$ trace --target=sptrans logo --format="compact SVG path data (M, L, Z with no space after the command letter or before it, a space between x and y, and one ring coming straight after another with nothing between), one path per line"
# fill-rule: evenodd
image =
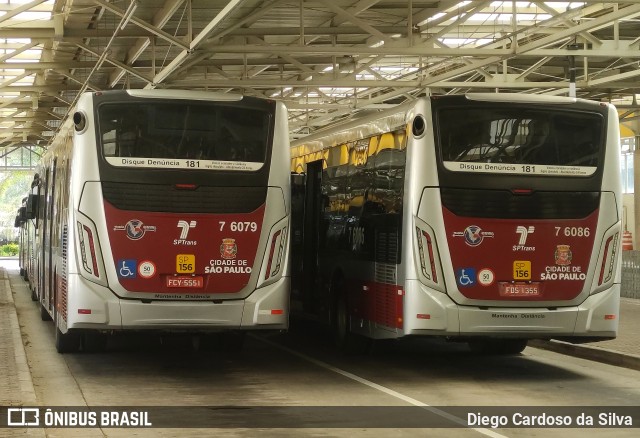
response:
M527 239L529 235L535 232L535 226L517 226L516 232L519 236L518 244L513 246L513 251L535 251L535 246L526 246Z
M197 245L197 241L193 240L187 240L190 229L195 228L198 223L194 220L188 222L184 220L179 220L177 226L177 227L181 229L180 235L178 239L174 239L173 244L176 245L182 245L193 246Z

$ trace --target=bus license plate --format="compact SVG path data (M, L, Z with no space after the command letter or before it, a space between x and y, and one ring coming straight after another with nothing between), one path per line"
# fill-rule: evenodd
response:
M166 286L172 288L203 288L203 276L172 276L170 277L166 277Z
M499 292L501 297L525 297L540 296L540 283L530 283L524 284L501 282L499 285Z

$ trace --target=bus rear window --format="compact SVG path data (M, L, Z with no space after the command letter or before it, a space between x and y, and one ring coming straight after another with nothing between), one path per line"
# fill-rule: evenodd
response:
M98 109L100 135L104 157L126 157L172 159L205 160L232 162L246 162L263 163L266 155L270 128L270 117L267 111L256 109L225 106L219 104L195 103L183 104L177 103L150 103L104 104Z
M603 119L599 114L573 111L544 110L524 108L443 108L437 113L438 139L442 160L446 162L474 162L561 166L580 166L597 167L601 158L603 146Z

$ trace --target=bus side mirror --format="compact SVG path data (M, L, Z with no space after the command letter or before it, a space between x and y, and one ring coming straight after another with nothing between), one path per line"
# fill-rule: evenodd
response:
M38 206L38 195L34 194L29 194L27 201L26 209L25 213L27 219L35 219L36 217Z

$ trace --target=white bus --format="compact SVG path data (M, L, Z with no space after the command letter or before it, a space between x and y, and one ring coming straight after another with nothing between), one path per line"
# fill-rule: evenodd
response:
M105 344L105 333L122 330L165 330L170 331L243 333L251 329L287 329L290 282L288 270L288 234L290 207L288 119L285 106L274 101L228 94L169 90L131 90L84 93L78 100L72 117L64 124L39 164L37 191L37 295L42 307L42 319L53 318L56 330L56 347L59 352L101 349Z
M20 274L28 284L32 300L37 301L34 282L36 266L36 261L34 252L35 248L36 231L35 212L36 207L34 204L35 196L30 195L37 192L37 187L38 175L36 174L31 184L29 195L22 200L22 205L18 210L14 226L19 227L20 234L19 251L19 260Z
M19 247L18 258L18 262L20 270L20 275L26 280L28 279L27 270L27 266L29 258L28 255L28 250L33 246L29 244L27 225L28 224L26 211L27 197L24 197L15 217L14 225L18 230L18 243Z
M332 127L292 143L292 172L301 175L293 178L293 267L292 311L322 320L332 325L338 344L344 344L353 333L375 338L396 338L411 335L435 335L468 342L472 348L493 353L519 353L530 339L560 339L581 342L615 338L618 328L620 280L621 185L619 175L619 118L613 105L577 99L513 94L471 94L467 95L421 98L388 111Z
M35 247L37 232L37 223L36 219L37 205L36 205L39 180L39 176L36 172L32 181L29 193L24 204L25 209L24 220L21 226L21 230L25 233L24 244L24 248L21 248L21 272L24 270L23 278L27 281L31 295L32 301L37 301L36 284L38 259L36 258Z

